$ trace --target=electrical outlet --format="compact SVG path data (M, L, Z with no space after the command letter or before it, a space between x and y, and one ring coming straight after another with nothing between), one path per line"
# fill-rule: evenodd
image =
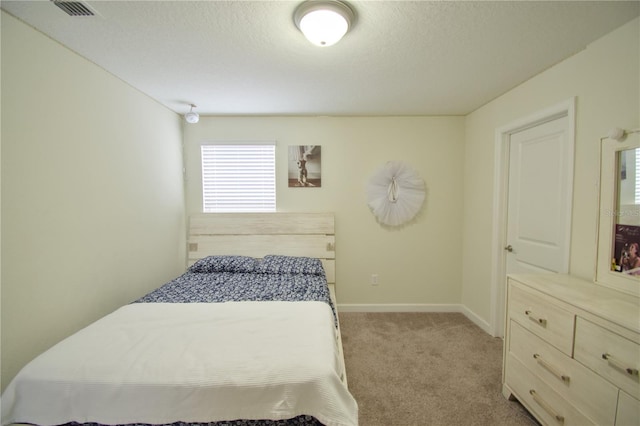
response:
M378 274L371 274L370 281L371 285L374 286L378 286L379 284Z

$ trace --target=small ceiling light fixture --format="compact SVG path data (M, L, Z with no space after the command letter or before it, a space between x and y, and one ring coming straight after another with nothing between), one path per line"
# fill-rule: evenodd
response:
M184 115L185 119L188 123L193 124L198 123L199 119L199 114L193 111L193 108L197 106L193 104L190 104L191 107L189 112Z
M315 45L324 47L333 45L339 41L346 33L350 29L355 18L354 12L348 4L342 1L336 0L307 0L299 5L294 12L294 21L296 25L309 41Z

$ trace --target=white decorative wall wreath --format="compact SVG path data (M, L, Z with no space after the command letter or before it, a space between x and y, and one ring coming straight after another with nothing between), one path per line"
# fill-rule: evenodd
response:
M420 209L425 199L425 183L415 171L405 163L400 161L389 161L374 172L367 185L366 189L368 205L379 222L386 225L397 226L405 223L414 218Z

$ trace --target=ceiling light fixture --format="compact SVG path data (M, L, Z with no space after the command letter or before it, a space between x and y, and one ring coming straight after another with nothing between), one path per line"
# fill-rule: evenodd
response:
M185 119L188 123L193 124L198 123L199 119L199 114L193 111L193 108L197 106L191 103L191 107L189 112L184 115Z
M337 0L307 0L299 5L294 12L294 21L296 25L309 41L315 45L324 47L333 45L341 39L351 27L355 17L354 11L344 2Z

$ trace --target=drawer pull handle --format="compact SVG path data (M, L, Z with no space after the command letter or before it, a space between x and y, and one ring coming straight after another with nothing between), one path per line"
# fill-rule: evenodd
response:
M562 415L556 413L554 409L545 401L541 398L538 395L534 389L532 389L528 392L532 395L534 401L561 424L563 424L565 419Z
M546 327L547 320L543 318L538 318L540 317L535 316L531 310L526 310L525 313L526 316L533 321L544 327Z
M537 354L534 354L533 357L537 362L538 364L547 370L559 379L566 383L570 383L570 377L561 373L554 367L549 364L544 360L542 359L541 355Z
M609 365L615 368L623 371L632 376L639 376L639 370L635 368L627 367L620 361L615 358L611 355L607 353L602 354L602 358L606 360Z

